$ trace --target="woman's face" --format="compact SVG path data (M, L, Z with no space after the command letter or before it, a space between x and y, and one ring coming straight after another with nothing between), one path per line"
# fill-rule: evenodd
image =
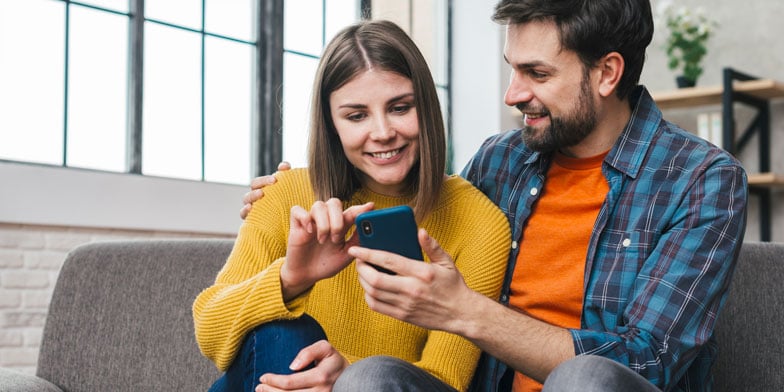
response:
M357 75L347 83L330 94L329 101L331 115L345 154L350 163L359 170L362 183L372 191L383 195L398 196L403 193L407 185L405 181L409 172L419 159L419 146L418 141L419 127L414 99L413 85L410 79L393 72L375 69L369 69Z

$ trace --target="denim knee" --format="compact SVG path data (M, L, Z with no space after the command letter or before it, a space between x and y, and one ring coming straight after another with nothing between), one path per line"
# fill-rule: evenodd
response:
M378 355L366 358L350 365L339 377L333 387L332 392L339 392L382 391L389 392L412 392L416 391L443 392L455 392L455 389L427 372L408 362L395 357Z
M217 391L223 390L232 391L238 390L247 391L252 390L258 385L260 376L265 373L284 374L290 374L294 372L288 367L301 349L320 340L326 340L326 336L322 328L315 319L305 314L299 318L291 320L277 320L262 324L247 333L238 353L222 378L217 381L213 387Z
M650 392L660 390L646 379L629 368L613 360L601 356L583 355L574 358L563 363L554 369L545 381L542 391L547 392L579 391L584 392L631 391Z

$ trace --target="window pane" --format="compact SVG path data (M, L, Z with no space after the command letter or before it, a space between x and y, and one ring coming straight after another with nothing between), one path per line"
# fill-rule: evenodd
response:
M67 166L83 167L121 172L125 170L126 113L127 99L127 53L128 17L82 7L73 6L71 10L71 19L69 67L69 104L67 153L66 162Z
M146 0L144 5L145 9L145 17L193 29L200 30L202 23L202 0Z
M205 180L209 181L248 184L250 179L251 123L251 102L253 46L215 38L207 37L205 53Z
M127 13L129 0L80 0L81 3L92 5L116 11L121 12Z
M206 31L212 33L231 37L251 42L254 41L253 24L256 15L255 8L255 0L206 0L205 9L205 17Z
M345 27L358 21L360 16L359 7L359 0L331 0L326 3L325 18L325 37L326 41L325 44L339 31Z
M142 160L142 172L146 174L195 179L201 179L201 74L200 65L201 47L199 34L175 29L146 22L145 31L145 49Z
M307 165L307 144L312 84L318 64L318 60L294 54L284 53L283 94L283 120L283 159L290 162L293 167L302 167Z
M299 0L295 2L289 1L284 3L284 50L291 50L316 56L320 55L323 43L323 23L322 0ZM307 13L302 11L307 9Z
M23 1L0 1L0 152L0 158L62 165L63 138L64 54L64 4L45 0L27 0Z

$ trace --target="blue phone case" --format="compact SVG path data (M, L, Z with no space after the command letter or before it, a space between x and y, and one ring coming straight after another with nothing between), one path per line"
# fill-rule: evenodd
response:
M423 260L422 252L417 239L417 226L412 209L408 206L403 205L394 207L366 212L359 215L355 221L361 246L395 253L411 259Z

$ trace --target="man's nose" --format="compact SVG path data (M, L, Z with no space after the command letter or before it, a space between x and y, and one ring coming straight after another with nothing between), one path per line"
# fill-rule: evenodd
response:
M512 72L509 85L505 93L504 100L505 104L509 106L515 106L521 103L529 102L534 97L531 89L530 83L525 80L525 78L515 72Z

